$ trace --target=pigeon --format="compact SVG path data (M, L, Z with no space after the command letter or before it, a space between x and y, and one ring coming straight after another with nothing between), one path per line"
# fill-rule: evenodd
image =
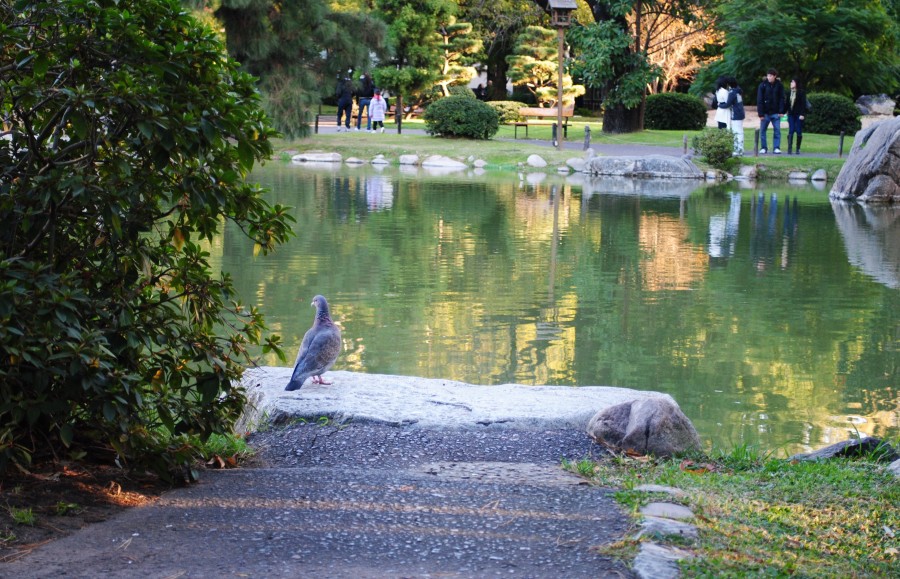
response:
M333 366L341 350L342 346L340 329L334 324L330 317L328 303L323 296L317 294L311 303L317 310L313 325L304 335L294 367L291 379L284 390L291 391L300 389L308 377L312 376L314 383L328 385L333 383L322 380L321 375Z

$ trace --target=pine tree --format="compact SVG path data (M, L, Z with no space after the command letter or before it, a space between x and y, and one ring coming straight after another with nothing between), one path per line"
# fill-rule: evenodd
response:
M450 16L447 21L440 26L439 33L442 39L442 56L441 77L437 84L440 86L443 96L449 96L449 86L454 85L463 85L468 83L477 73L474 67L470 66L473 60L473 55L482 50L482 42L472 35L472 23L458 22L454 16Z
M338 73L349 68L367 68L372 54L383 55L387 30L384 23L374 16L355 7L337 11L328 0L208 0L204 3L206 12L210 12L223 24L229 54L240 62L245 70L258 77L265 107L277 129L289 138L306 135L309 130L309 123L322 98L333 94ZM188 0L193 5L199 0Z
M514 85L526 87L535 97L538 103L556 107L558 96L558 40L555 31L537 26L529 26L519 35L512 55L506 58L509 65L508 75ZM586 93L583 85L574 85L570 75L563 73L563 105L573 105L576 97Z

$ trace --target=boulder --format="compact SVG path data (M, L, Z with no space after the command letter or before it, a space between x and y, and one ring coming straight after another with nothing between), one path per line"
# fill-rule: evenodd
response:
M532 154L527 158L526 162L528 166L538 168L542 168L547 166L547 162L540 155Z
M812 461L836 458L858 457L864 455L871 455L881 462L885 462L900 459L900 457L890 444L884 442L880 439L872 437L864 437L866 438L849 440L834 444L810 453L802 453L791 456L788 460L793 461Z
M577 172L583 172L585 167L585 159L574 157L576 158L570 158L566 160L566 164L573 170Z
M414 154L406 154L400 156L398 161L400 165L412 165L414 166L419 164L419 156Z
M892 203L900 201L900 116L872 124L857 133L848 158L835 181L830 192L830 198L841 200L855 200L866 203Z
M586 172L597 175L606 175L645 178L670 178L703 179L704 175L691 160L682 158L660 155L640 156L594 157L587 160L585 167Z
M314 163L342 163L342 156L338 153L331 153L314 151L312 152L299 153L293 156L292 161L296 163L305 163L309 162Z
M805 171L790 171L788 175L788 180L796 182L799 181L806 182L809 178L809 173Z
M429 168L436 168L456 170L466 169L467 165L464 163L448 157L440 155L433 155L426 158L422 163L422 167Z
M697 431L675 402L669 397L654 397L645 399L629 401L601 410L590 421L587 428L588 435L597 442L616 451L622 451L666 457L700 448L701 442Z
M863 115L878 115L893 116L896 103L884 93L877 95L862 95L856 101L857 107Z
M891 472L895 477L900 477L900 459L893 461L887 468L889 472Z
M822 182L827 181L827 173L825 169L818 169L812 174L811 179L812 181L817 182L815 181Z
M487 167L488 163L482 159L478 159L473 162L473 166L476 168L482 168Z

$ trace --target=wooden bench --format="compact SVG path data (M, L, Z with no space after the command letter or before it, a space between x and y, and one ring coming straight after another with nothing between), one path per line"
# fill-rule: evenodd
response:
M547 118L551 123L556 121L558 117L557 108L524 107L518 111L520 117L526 117L526 120L513 122L515 139L517 139L517 132L519 127L525 127L525 138L528 138L528 130L529 124L540 124L544 125L548 124ZM562 111L563 123L563 138L567 138L568 119L574 115L574 107L564 107ZM535 121L530 121L527 117L536 117Z

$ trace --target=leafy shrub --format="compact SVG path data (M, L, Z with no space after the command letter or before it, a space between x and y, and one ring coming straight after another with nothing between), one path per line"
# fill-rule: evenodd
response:
M702 130L707 124L707 110L702 100L695 96L682 93L662 93L647 96L644 120L646 129L667 130Z
M489 139L494 136L499 129L499 116L496 110L484 102L471 98L459 96L450 96L434 102L425 111L423 116L427 134L446 137L463 137L477 139Z
M809 93L808 98L812 107L812 111L806 118L804 124L804 132L821 134L838 135L842 132L850 136L854 135L861 127L860 112L851 98L832 93Z
M460 96L468 98L476 99L477 98L473 90L467 86L459 85L454 85L449 87L450 96Z
M519 109L523 108L523 103L515 101L488 101L486 104L490 106L496 110L499 116L499 121L501 124L512 123L518 121L523 120L519 113Z
M706 128L700 134L693 136L692 145L697 154L701 155L708 164L718 169L726 170L733 159L732 154L734 150L734 133L728 129Z
M258 189L243 180L256 161L271 157L273 131L261 109L254 78L240 72L237 63L222 57L226 49L212 31L192 20L173 0L123 0L119 2L45 2L0 4L6 47L28 47L0 78L0 107L9 123L11 140L0 146L0 220L8 226L0 232L0 459L0 468L39 456L92 452L164 474L184 474L194 455L191 440L228 432L247 399L237 380L247 365L246 346L262 343L265 327L260 313L237 302L230 278L214 274L202 242L216 235L227 219L236 223L266 252L289 236L286 208L268 205ZM277 338L268 338L264 349L278 351Z

